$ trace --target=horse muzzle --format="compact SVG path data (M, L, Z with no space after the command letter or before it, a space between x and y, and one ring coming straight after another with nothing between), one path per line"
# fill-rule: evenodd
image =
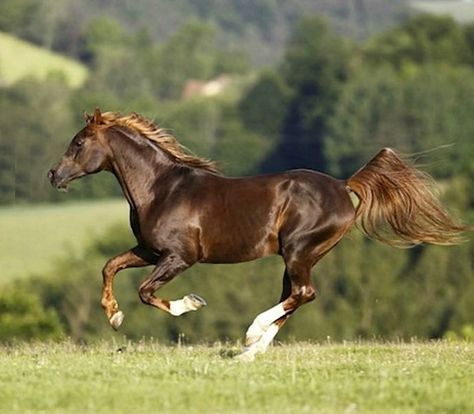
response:
M47 174L47 177L53 187L61 191L67 191L67 187L70 180L68 177L63 177L59 174L57 170L53 168L53 169L49 170Z

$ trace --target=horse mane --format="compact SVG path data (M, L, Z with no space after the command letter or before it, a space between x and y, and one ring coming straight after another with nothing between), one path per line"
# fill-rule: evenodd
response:
M145 138L158 145L158 147L172 157L173 160L191 167L205 170L214 173L220 173L215 162L207 159L196 156L189 150L178 142L176 138L165 130L156 125L153 121L137 113L133 112L127 115L122 115L116 112L102 112L98 120L96 116L89 118L89 124L111 127L116 126L125 127L138 133Z

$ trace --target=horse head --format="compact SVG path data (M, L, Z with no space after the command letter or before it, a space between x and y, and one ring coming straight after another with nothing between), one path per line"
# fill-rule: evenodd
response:
M47 172L48 179L55 188L63 190L67 190L67 185L73 180L87 175L96 173L110 167L110 153L101 133L102 117L101 111L97 108L93 115L83 114L87 125L75 135L59 163Z

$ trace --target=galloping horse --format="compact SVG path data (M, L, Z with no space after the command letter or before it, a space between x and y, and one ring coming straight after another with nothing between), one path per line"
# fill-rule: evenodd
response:
M195 263L235 263L253 260L268 255L281 255L285 263L282 294L278 304L257 316L246 332L246 347L242 355L243 359L253 359L257 353L264 352L288 317L299 307L315 298L316 293L311 281L311 268L341 240L357 219L360 228L368 236L393 245L412 245L424 242L435 244L457 244L465 227L451 219L431 192L431 178L415 168L389 148L383 149L348 180L340 180L312 170L294 170L281 173L239 178L227 177L220 174L213 162L191 155L170 135L150 121L135 113L125 116L96 109L92 116L86 115L86 126L75 135L59 164L48 172L49 181L58 189L66 189L69 181L104 170L115 175L130 206L130 224L137 241L135 247L109 260L103 270L103 288L101 304L113 329L119 329L124 317L113 294L112 283L117 272L127 268L155 265L153 272L139 287L139 296L143 303L156 307L175 316L201 308L207 303L194 293L177 300L165 300L154 295L158 289ZM358 205L351 200L351 192L358 198Z

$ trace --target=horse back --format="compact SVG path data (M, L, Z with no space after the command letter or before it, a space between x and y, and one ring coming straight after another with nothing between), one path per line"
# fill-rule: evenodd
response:
M203 262L224 263L245 261L272 254L282 254L282 248L303 235L328 234L343 227L354 218L354 208L343 182L327 175L309 170L291 170L283 173L240 178L233 178L213 176L211 180L203 184L202 190L205 195L200 198L199 224L200 244Z

